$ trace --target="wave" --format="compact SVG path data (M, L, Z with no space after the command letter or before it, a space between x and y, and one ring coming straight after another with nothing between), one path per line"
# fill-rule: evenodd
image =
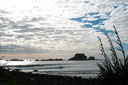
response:
M46 67L41 69L61 69L65 67L63 66L56 66L54 67Z
M3 67L32 67L45 66L49 66L62 65L67 65L65 64L28 64L26 65L6 65Z
M57 75L66 75L71 76L69 75L80 76L88 76L86 75L90 76L88 77L96 75L100 72L99 71L98 67L96 63L98 62L94 61L92 62L90 61L66 61L56 62L58 61L54 62L56 61L53 62L49 61L51 62L47 61L48 62L42 61L44 62L11 62L7 63L6 67L5 65L6 68L15 69L21 69L21 71L26 72L33 72L34 70L38 70L38 73Z
M77 76L80 77L78 76L85 78L87 78L92 77L92 78L97 76L99 72L98 70L88 71L84 70L86 71L41 71L38 73L44 74L57 75L71 76Z
M5 68L16 69L27 70L31 70L32 71L36 69L37 70L47 70L58 69L62 69L67 67L61 65L57 65L53 64L55 65L51 64L53 65L49 64L45 65L43 64L39 64L41 65L17 65L9 66L5 66Z
M37 64L39 65L35 64L30 64L32 65L7 65L3 67L34 67L41 66L45 66L42 64Z
M86 71L41 71L39 72L47 73L51 73L64 74L98 74L100 72L98 70L88 71L84 70Z

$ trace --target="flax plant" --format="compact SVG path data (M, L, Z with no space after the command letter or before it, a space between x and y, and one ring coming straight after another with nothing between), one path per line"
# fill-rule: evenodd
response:
M121 77L120 76L122 77L123 75L123 78L128 77L128 55L126 58L125 52L123 48L123 46L121 40L115 27L116 26L112 26L114 27L115 34L117 39L116 43L119 45L120 49L117 49L122 52L123 56L123 61L120 60L122 59L119 59L116 52L112 42L109 36L106 34L106 36L108 40L110 47L111 55L112 59L112 63L105 52L102 42L101 38L99 37L97 37L99 41L100 45L100 47L99 45L101 53L104 57L103 65L99 64L99 63L97 64L100 70L99 78L100 76L102 79L111 78Z

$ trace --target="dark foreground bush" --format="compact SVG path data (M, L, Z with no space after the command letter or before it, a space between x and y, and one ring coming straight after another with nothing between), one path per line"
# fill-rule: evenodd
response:
M117 39L116 43L119 45L120 49L117 49L122 52L123 60L123 61L120 59L118 57L112 42L110 38L106 33L106 35L108 39L108 41L110 45L110 50L112 54L111 55L112 59L112 63L105 52L101 39L98 37L99 43L100 41L100 46L99 46L102 53L101 53L104 57L105 61L104 59L102 66L101 64L97 64L100 69L100 73L98 78L102 80L101 83L105 85L112 85L110 84L115 85L128 85L128 81L127 83L128 79L128 56L125 55L125 50L124 52L123 46L117 31L115 27L113 25L115 32L115 34Z

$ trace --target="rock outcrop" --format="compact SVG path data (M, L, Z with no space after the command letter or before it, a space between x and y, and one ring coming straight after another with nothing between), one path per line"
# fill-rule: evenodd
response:
M11 59L9 60L5 60L8 61L25 61L22 59Z
M87 59L90 60L95 60L95 57L93 56L91 56Z
M77 53L77 55L76 53L74 57L69 59L70 60L87 60L87 56L84 55L84 53Z

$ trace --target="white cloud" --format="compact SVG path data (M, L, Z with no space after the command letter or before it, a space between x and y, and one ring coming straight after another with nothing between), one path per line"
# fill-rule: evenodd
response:
M119 7L118 7L111 12L110 16L114 17L113 18L121 16L121 13L122 15L125 10L125 6L123 5L119 5Z

